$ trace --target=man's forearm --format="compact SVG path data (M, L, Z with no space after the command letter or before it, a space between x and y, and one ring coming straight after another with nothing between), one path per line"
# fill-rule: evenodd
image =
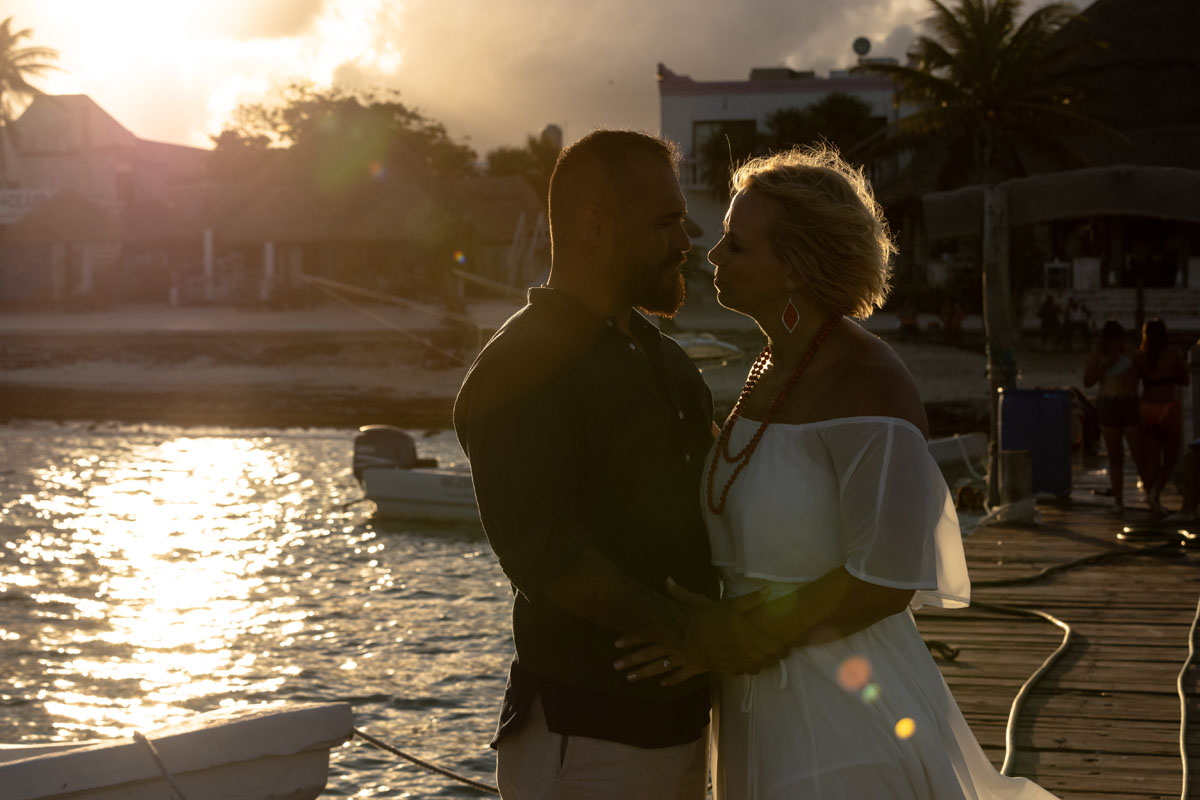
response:
M688 610L665 595L657 593L635 580L597 549L589 544L571 569L547 585L544 591L547 597L571 613L611 629L621 634L636 634L668 644L678 643L684 638L688 621Z

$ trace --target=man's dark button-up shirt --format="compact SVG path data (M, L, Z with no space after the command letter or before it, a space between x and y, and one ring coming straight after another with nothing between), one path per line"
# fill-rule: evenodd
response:
M717 585L699 506L700 471L712 438L712 399L699 373L682 349L635 312L629 325L636 342L567 294L548 288L530 289L528 304L504 324L472 365L455 404L455 429L470 462L481 519L491 545L515 589L513 631L516 648L497 739L518 723L530 701L539 694L552 732L606 739L644 747L661 747L693 741L708 722L709 686L703 675L671 688L653 679L631 684L611 664L619 654L613 643L620 633L573 615L543 596L542 589L571 568L587 544L595 547L636 580L661 593L668 575L686 587L716 597Z

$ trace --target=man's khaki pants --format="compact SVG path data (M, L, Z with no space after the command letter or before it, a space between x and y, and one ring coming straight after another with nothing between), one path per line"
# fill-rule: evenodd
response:
M706 789L706 765L707 735L689 744L662 748L648 749L580 736L565 737L548 731L540 698L534 701L522 726L499 740L497 757L497 781L503 800L704 800Z

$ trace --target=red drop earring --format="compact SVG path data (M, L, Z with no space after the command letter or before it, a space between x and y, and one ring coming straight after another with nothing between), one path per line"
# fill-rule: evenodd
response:
M800 314L792 299L791 295L789 294L788 302L783 311L781 318L782 323L788 333L792 333L798 325Z

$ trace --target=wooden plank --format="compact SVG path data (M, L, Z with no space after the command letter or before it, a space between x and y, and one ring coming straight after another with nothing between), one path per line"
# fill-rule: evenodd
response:
M1070 649L1030 693L1016 731L1016 773L1028 775L1062 798L1105 798L1109 800L1144 800L1179 797L1181 768L1178 750L1179 704L1174 681L1188 653L1187 637L1200 595L1200 553L1191 551L1175 559L1133 555L1062 571L1035 582L1004 586L979 586L982 581L1016 578L1122 545L1115 537L1126 522L1106 516L1107 504L1089 493L1107 482L1102 471L1078 477L1071 504L1039 505L1044 524L980 528L963 540L976 600L1044 610L1070 623L1075 633ZM997 614L976 607L954 611L926 609L916 614L921 635L960 648L958 660L935 659L971 728L995 765L1001 763L1009 708L1020 686L1062 639L1060 630L1044 621ZM1189 755L1200 764L1200 669L1188 675Z

